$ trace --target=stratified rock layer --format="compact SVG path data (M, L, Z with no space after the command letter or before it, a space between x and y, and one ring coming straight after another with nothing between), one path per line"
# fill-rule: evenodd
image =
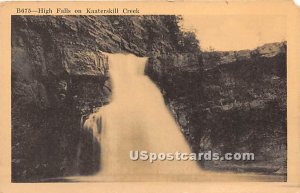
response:
M188 56L184 57L168 56L162 56L164 59L150 58L147 72L161 89L166 102L178 123L181 127L194 152L205 152L210 151L222 154L227 153L236 153L251 152L255 154L255 161L201 161L201 165L206 169L219 170L248 171L286 175L286 140L287 135L286 92L286 42L263 45L254 50L249 50L226 52L205 52L197 58ZM193 65L199 63L199 57L203 58L203 65Z

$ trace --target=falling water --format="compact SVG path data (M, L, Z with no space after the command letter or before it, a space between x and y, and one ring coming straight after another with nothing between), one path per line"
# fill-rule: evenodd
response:
M140 58L133 55L114 54L109 56L110 74L111 76L113 89L112 102L103 108L89 119L85 122L85 127L93 128L94 134L100 143L101 149L101 169L98 175L132 175L189 174L199 172L199 168L195 162L187 161L157 161L154 163L140 160L134 161L130 159L129 152L136 150L160 153L190 152L189 147L174 120L165 105L160 91L148 77L144 75L144 68L148 58ZM100 133L96 123L100 118L102 121L102 128Z
M89 180L140 180L178 179L179 180L204 179L215 180L218 176L223 179L228 179L229 174L218 174L201 170L195 161L157 161L153 163L141 160L135 161L130 160L129 152L133 150L144 150L149 152L162 153L173 153L177 152L190 153L191 151L180 130L164 103L163 98L159 90L156 86L148 77L144 75L144 68L148 58L141 58L133 55L117 54L109 54L109 67L112 83L112 103L103 107L96 113L92 114L85 122L84 127L92 130L95 138L99 141L101 149L101 169L97 174L87 179L87 177L77 178L80 181Z

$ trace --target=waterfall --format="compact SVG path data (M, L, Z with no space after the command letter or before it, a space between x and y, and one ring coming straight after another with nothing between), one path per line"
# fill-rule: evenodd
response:
M197 165L197 161L156 161L152 163L148 161L138 160L134 161L130 159L130 151L139 150L144 150L148 152L161 153L173 153L178 152L187 153L191 153L189 146L175 121L164 102L162 95L159 89L144 73L147 58L143 58L128 54L108 54L109 62L109 70L112 82L112 100L110 104L102 107L95 113L91 114L85 122L83 127L91 133L100 145L100 170L95 175L88 177L77 176L69 179L81 181L130 181L168 180L183 180L187 181L200 180L225 180L257 179L248 175L244 179L240 176L229 174L224 174L204 171Z
M109 54L109 69L112 82L112 103L101 108L98 112L91 114L84 124L84 128L91 130L95 138L99 141L101 149L101 169L97 175L130 175L187 174L196 173L201 170L197 165L196 161L157 161L153 163L141 160L134 161L130 159L129 155L130 151L141 150L158 153L172 153L179 152L190 153L190 149L184 138L184 137L172 116L168 110L158 87L144 74L144 68L148 58L141 58L133 55L117 54Z

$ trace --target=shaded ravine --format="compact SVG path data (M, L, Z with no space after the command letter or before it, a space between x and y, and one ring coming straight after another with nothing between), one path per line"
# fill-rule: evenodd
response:
M210 181L214 180L223 181L273 181L276 176L258 176L254 174L244 174L222 173L204 171L198 166L196 161L157 161L153 163L146 161L139 160L135 161L130 160L129 152L133 150L144 150L149 152L162 153L173 153L178 152L187 153L191 152L190 148L180 130L166 106L160 91L152 81L144 74L144 68L148 58L140 58L133 55L117 54L109 54L109 69L113 88L112 103L103 107L97 112L89 116L84 125L84 129L91 130L95 139L99 142L101 148L100 159L100 168L99 172L92 176L75 176L63 178L67 181L157 181L161 180L174 181Z

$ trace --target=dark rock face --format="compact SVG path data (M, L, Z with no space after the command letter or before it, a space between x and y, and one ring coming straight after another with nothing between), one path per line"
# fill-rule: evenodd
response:
M178 24L179 16L12 16L12 162L12 181L17 182L36 181L47 178L61 176L79 174L90 174L99 170L99 145L88 131L82 131L82 125L87 116L96 108L109 103L111 92L108 59L101 51L110 53L123 52L133 53L139 56L158 56L171 53L190 52L199 52L199 47L194 34L180 31Z
M12 177L14 181L32 180L36 178L54 177L58 175L68 175L78 171L77 162L78 145L81 136L84 136L81 126L82 116L88 113L93 106L100 106L109 101L110 92L104 85L109 83L107 68L108 69L107 57L97 51L81 46L74 46L57 41L63 40L56 34L60 33L65 36L63 29L57 27L56 32L52 25L46 22L29 20L31 17L13 17L12 25L12 122L13 127L12 132L13 137L12 140L13 147L12 152Z
M267 44L254 50L250 50L230 52L205 52L198 57L187 56L186 59L165 56L161 59L152 58L149 61L147 74L158 84L162 91L166 102L178 123L181 127L194 152L204 152L208 151L217 152L221 154L249 152L255 153L255 161L204 161L200 163L205 169L216 170L251 171L286 175L287 132L286 105L286 42L281 43ZM203 63L198 60L203 57Z

